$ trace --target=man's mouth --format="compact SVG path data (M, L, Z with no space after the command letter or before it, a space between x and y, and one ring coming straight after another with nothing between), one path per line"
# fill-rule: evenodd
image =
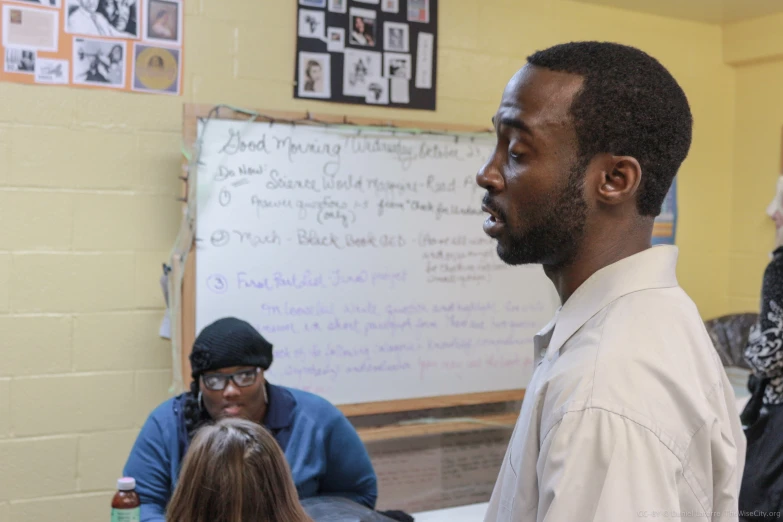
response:
M483 227L485 233L491 237L497 237L502 230L505 224L500 213L491 208L486 203L482 205L482 211L488 213L489 215L484 222Z

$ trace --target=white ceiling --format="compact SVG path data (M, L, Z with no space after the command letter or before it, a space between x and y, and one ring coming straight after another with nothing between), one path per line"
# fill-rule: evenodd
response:
M580 2L614 7L675 18L718 24L763 16L783 11L783 0L574 0Z

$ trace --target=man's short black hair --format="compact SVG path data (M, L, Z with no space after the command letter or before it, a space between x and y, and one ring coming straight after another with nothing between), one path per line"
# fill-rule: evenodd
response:
M574 97L570 111L577 135L580 161L585 163L596 154L606 153L635 157L641 166L642 176L637 202L640 215L657 216L675 175L688 153L692 137L692 115L684 92L669 72L655 59L638 49L614 43L598 42L572 42L554 46L531 55L527 60L531 65L557 71L579 75L584 78L582 88Z

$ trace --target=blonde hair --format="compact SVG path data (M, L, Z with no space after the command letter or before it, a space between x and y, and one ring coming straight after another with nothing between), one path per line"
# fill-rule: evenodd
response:
M277 442L265 428L258 424L244 419L227 418L201 429L194 438L185 458L176 488L167 510L166 522L312 522L301 507L289 467Z

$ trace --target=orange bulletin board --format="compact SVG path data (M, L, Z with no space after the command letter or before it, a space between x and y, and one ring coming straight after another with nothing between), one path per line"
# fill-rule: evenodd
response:
M174 95L180 95L182 91L183 35L183 0L0 0L0 12L2 19L0 26L0 49L3 65L0 71L0 81L28 84L56 85Z

